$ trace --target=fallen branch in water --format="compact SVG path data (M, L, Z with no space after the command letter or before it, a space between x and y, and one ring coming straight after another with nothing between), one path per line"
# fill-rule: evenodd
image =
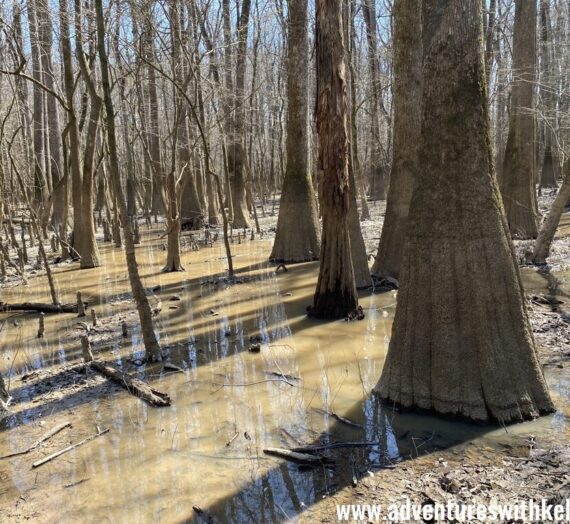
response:
M0 302L0 312L11 311L30 311L48 313L77 313L77 304L58 304L36 303L29 303L31 302L8 304L9 303Z
M268 379L247 383L211 383L220 387L213 392L215 393L225 387L246 387L260 384L270 382L280 382L288 384L290 386L295 387L295 385L287 380L282 378L278 379Z
M295 450L291 450L282 448L266 448L262 451L268 455L274 456L288 460L301 463L310 464L321 463L326 459L322 456L299 452Z
M26 454L40 446L40 444L44 442L52 437L64 429L72 426L72 422L66 422L56 426L46 433L41 437L31 446L26 449L8 454L1 457L0 456L0 460L3 459L21 455Z
M323 414L327 415L336 420L347 425L355 428L362 429L363 427L362 425L352 421L348 419L333 412L328 411L317 408L312 408L316 411Z
M89 363L91 368L125 388L128 392L141 399L153 406L158 407L166 407L171 405L171 400L168 394L156 390L141 380L133 377L121 371L114 366L110 364L95 360Z
M269 371L265 371L266 374L273 376L282 378L285 381L289 383L289 382L293 380L298 381L302 380L299 377L281 372Z
M100 431L97 433L88 437L77 443L69 446L50 455L33 463L31 468L36 468L70 451L79 447L88 442L109 432L111 428L107 428L107 429Z
M347 448L360 447L373 447L381 445L379 442L365 442L341 442L321 445L317 445L301 447L292 448L291 451L295 452L304 453L310 453L328 450L331 449Z
M229 447L234 440L240 435L238 434L240 433L236 432L235 433L226 443L226 447Z

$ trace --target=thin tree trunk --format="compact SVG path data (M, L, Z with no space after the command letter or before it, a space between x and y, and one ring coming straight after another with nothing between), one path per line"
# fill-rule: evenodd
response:
M46 170L48 167L45 162L45 147L46 143L45 134L45 91L35 82L32 89L33 93L33 111L32 115L33 127L34 157L33 155L34 167L34 190L33 194L35 203L41 203L45 202L47 195L47 179ZM32 61L32 76L38 82L43 83L41 52L42 53L39 43L39 35L37 15L35 4L35 0L27 0L28 12L28 18L30 38Z
M570 162L566 161L564 169L565 173L564 179L556 197L540 229L535 245L532 257L532 261L536 264L545 264L550 251L555 234L566 205L570 200Z
M497 0L489 0L489 9L485 31L485 68L486 84L489 88L491 79L491 75L493 63L493 56L495 32L495 22L496 4Z
M357 88L356 55L354 51L356 38L356 33L354 20L355 14L351 11L350 22L350 41L351 45L350 62L350 73L351 115L350 122L351 126L350 141L351 151L350 149L351 159L351 163L355 178L360 205L361 220L370 220L370 212L366 197L365 183L360 161L359 157L358 136Z
M146 13L146 21L143 48L144 58L147 63L147 71L148 79L146 85L146 100L148 107L147 111L148 117L148 146L153 179L152 188L152 207L151 212L155 215L162 213L164 210L164 187L165 179L162 161L162 154L160 141L159 110L157 87L156 72L153 66L156 60L153 37L152 12Z
M95 6L97 26L97 40L105 107L107 119L106 129L109 152L109 165L114 191L119 208L119 216L124 233L125 245L125 254L130 283L133 295L137 307L146 353L147 360L159 361L162 359L161 350L154 329L150 306L139 274L132 231L131 222L128 218L128 211L121 183L120 171L115 126L115 115L111 93L111 86L107 53L105 47L105 30L102 0L95 0Z
M349 212L348 217L351 254L355 284L358 290L370 287L372 283L365 243L363 238L361 229L357 203L357 191L355 171L354 158L351 153L352 149L352 110L346 114L349 122L348 128L349 152L348 160L349 180ZM347 72L350 68L352 59L351 36L351 21L353 18L350 4L345 2L343 5L343 25L345 45L345 65ZM352 107L352 96L350 99Z

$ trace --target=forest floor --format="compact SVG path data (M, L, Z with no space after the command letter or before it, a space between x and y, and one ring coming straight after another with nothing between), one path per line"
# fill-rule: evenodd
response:
M384 505L408 501L422 505L452 500L473 503L496 503L545 498L557 503L570 496L570 431L548 432L535 437L513 435L505 427L503 440L499 438L493 447L483 447L467 442L443 448L426 440L414 454L385 468L369 472L360 478L354 478L353 485L332 492L307 508L297 519L304 522L337 522L336 504L379 504ZM541 362L554 373L563 374L570 365L570 299L549 270L567 271L570 261L570 213L565 213L563 230L555 240L549 266L545 268L524 268L532 280L537 279L536 291L527 289L528 310ZM120 391L121 387L92 372L87 373L77 365L81 358L76 358L61 366L39 367L21 374L11 373L13 420L29 423L39 420L46 404L56 405L59 412L71 414L77 402L90 402ZM89 316L85 319L77 319L69 335L77 346L79 334L88 330L94 351L112 345L124 321L137 322L131 297L128 293L112 297L110 303L118 312L100 319L97 327L92 327ZM14 506L0 508L0 521L26 521L41 512L40 501L20 497ZM375 253L383 216L383 206L374 205L372 209L372 219L361 223L368 252ZM168 315L169 311L178 308L177 295L158 297L159 289L149 289L151 304L157 315ZM271 240L277 217L268 215L259 221L265 232L263 240ZM123 372L138 373L141 364L136 355L122 359ZM161 364L146 367L145 378L165 371ZM527 242L515 242L522 262L524 252L530 247ZM566 399L568 394L568 378L564 374L565 379L558 394ZM18 279L14 277L5 280L0 287L10 288L18 285ZM540 199L541 208L546 209L553 196L547 195ZM53 439L54 450L62 446L64 441L57 435ZM185 234L186 241L200 239L200 233ZM19 322L18 317L4 316L4 322ZM36 278L42 275L42 270L38 267L31 269ZM329 452L332 458L342 456L341 450ZM30 261L35 258L34 250L30 249ZM560 416L570 416L564 409Z

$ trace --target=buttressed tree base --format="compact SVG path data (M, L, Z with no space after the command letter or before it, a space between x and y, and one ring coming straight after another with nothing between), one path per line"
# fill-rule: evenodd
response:
M422 168L411 202L408 243L403 260L396 313L387 358L377 390L382 398L407 408L418 408L479 421L495 420L506 423L530 418L553 411L553 407L537 356L524 302L520 276L491 161L488 114L481 38L481 3L477 0L460 1L426 0L424 4L424 103L420 144L420 164Z

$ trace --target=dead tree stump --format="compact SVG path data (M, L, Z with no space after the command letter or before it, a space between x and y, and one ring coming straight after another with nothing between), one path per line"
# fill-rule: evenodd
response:
M82 317L86 316L84 304L82 300L82 296L80 291L78 291L77 294L77 307L78 317Z
M21 229L21 236L22 254L24 263L27 264L29 261L27 249L27 247L25 235L25 225L23 221L22 220Z
M44 320L45 314L42 312L40 312L39 317L39 323L38 327L37 338L44 338L45 328L45 322L44 324L45 318Z
M25 264L22 251L22 248L18 247L17 249L18 263L20 271L20 272L22 275L24 274Z
M88 363L93 361L93 356L91 348L89 339L87 335L81 335L80 338L82 347L82 351L83 357L85 362Z

